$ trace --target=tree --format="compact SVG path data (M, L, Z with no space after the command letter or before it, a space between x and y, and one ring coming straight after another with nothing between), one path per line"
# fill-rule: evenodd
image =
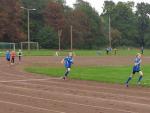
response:
M0 9L0 30L1 28L0 35L0 39L1 41L12 42L18 42L22 40L24 40L24 33L22 32L21 23L22 25L21 21L21 17L20 4L19 0L1 0Z
M56 31L56 32L61 29L63 28L64 22L63 7L63 5L56 2L50 2L46 8L44 12L45 20L45 21L49 26L53 27Z
M98 13L96 12L94 8L92 8L90 4L87 2L82 1L84 0L77 0L77 2L74 7L75 7L74 11L73 14L74 12L73 18L76 20L72 21L72 25L75 22L76 23L75 26L77 25L79 25L78 28L75 27L74 30L76 29L80 29L80 31L78 32L74 32L75 37L78 38L79 42L81 39L83 42L82 48L90 49L94 48L98 48L104 44L105 43L104 40L104 34L102 33L101 20ZM78 33L79 35L76 34ZM80 40L79 38L80 36Z
M106 9L104 9L103 16L102 14L103 18L107 21L104 21L104 25L105 23L107 27L107 30L105 27L105 31L107 35L108 33L108 13L110 12L111 23L112 31L115 30L119 31L118 33L120 34L121 33L120 45L125 45L129 46L129 45L133 46L132 45L136 46L138 44L134 43L136 42L137 34L138 36L137 27L137 20L135 15L132 10L132 9L134 5L134 3L132 2L118 2L118 3L114 5L114 3L111 3L111 0L110 3L108 1L106 5L104 5ZM117 43L116 45L118 45Z
M138 3L136 7L137 7L136 16L137 14L138 20L138 30L139 34L138 38L139 40L138 41L140 44L140 46L145 46L145 35L147 31L147 29L148 29L150 24L149 19L149 15L147 14L150 14L150 9L149 11L150 4L145 3L141 2L143 3Z
M45 27L45 23L43 13L45 8L49 2L53 1L55 0L35 0L37 1L33 0L21 0L21 1L23 7L33 9L33 8L37 10L35 11L30 11L30 35L31 41L35 41L37 42L38 38L37 40L38 35L42 28L43 29ZM28 31L27 30L27 12L26 10L22 10L22 22L23 22L22 26L23 30L25 33L26 35ZM27 35L26 36L27 38Z
M56 39L57 35L51 27L45 27L47 26L43 27L37 35L38 36L37 39L39 43L40 41L40 47L47 49L52 48L52 49L56 49L58 46L58 39L57 37Z

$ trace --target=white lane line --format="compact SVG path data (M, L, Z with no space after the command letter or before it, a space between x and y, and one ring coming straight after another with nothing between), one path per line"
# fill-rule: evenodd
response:
M129 111L120 109L109 108L107 107L108 108L104 107L97 106L86 104L82 104L73 102L69 102L63 101L52 99L42 98L30 96L25 95L17 94L7 92L3 92L1 93L11 95L18 96L28 98L41 100L50 101L61 103L67 104L71 104L79 106L80 105L81 106L94 108L105 109L110 110L114 110L122 112L132 113L136 113L132 111L127 110Z
M80 89L75 90L72 88L64 88L56 86L52 86L44 85L36 84L28 83L20 82L20 83L25 85L29 85L32 86L30 85L36 86L45 87L57 89L59 90L60 89L69 90L78 91L76 90L80 91L84 91L82 90L78 90ZM134 104L139 105L137 104L141 105L145 105L144 106L148 105L150 108L150 105L148 104L144 104L133 102L126 101L126 102L112 99L103 99L101 100L106 100L107 102L107 100L116 102L120 102L125 103ZM88 95L87 97L89 97Z
M82 90L75 88L68 88L57 86L41 85L42 84L32 83L18 82L16 83L26 84L24 85L28 85L31 84L29 85L39 86L53 88L54 87L58 89L71 90L75 91L84 92L90 93L93 92L91 93L105 94L110 94L114 96L118 96L130 98L134 98L141 99L150 100L149 98L143 97L132 96L128 96L123 94L115 94L110 92L108 93L97 91L93 91L89 90L91 91L87 90L82 89Z
M90 92L104 94L110 94L115 96L119 96L132 98L143 99L148 100L146 99L150 100L148 98L142 97L133 96L129 96L122 94L117 94L111 93L99 92L95 91L83 90L77 89L75 90L81 91ZM0 81L0 83L6 83L15 82L13 83L18 82L22 82L35 81L40 81L51 80L49 78L47 79L33 79L19 80L12 80L4 81ZM51 83L65 84L66 85L67 84L68 86L68 83L67 83L53 82ZM73 90L73 87L72 89L68 88L59 87L59 88L64 89ZM36 83L32 84L34 83L28 83L28 84L38 85L40 84L34 84ZM44 86L51 87L47 85L42 85L40 86ZM27 84L27 83L23 83L23 84ZM53 81L55 78L53 79L52 77ZM87 87L89 87L88 85Z
M95 88L102 89L100 88L114 90L119 91L132 92L136 92L134 91L126 89L128 90L123 89L125 90L121 89L117 88L119 89L116 88L110 88L102 86L96 87L98 86L93 86L83 85L68 83L64 83L60 82L48 81L46 80L60 80L60 78L48 78L44 79L32 79L18 80L12 80L0 81L0 83L1 83L5 82L3 83L8 82L19 82L32 81L42 81L54 83L62 84L72 86L86 87L93 88ZM150 94L150 92L146 91L141 91L143 92L139 91L135 91L138 93L138 92L141 93Z
M24 77L18 74L10 73L9 73L2 71L0 71L0 73L2 73L6 75L16 76L19 77Z
M12 102L4 101L0 100L0 103L2 103L14 105L18 106L25 107L33 109L46 111L50 112L61 113L67 113L65 112L58 111L54 110L51 110L43 108L31 106L22 104L20 104Z
M69 83L55 82L57 81L53 82L55 81L47 81L48 79L44 82L53 83L62 84L70 86L75 86L76 87L77 86L82 87L86 87L99 89L104 88L102 89L107 89L119 91L133 92L136 92L132 90L129 90L127 87L125 91L125 89L116 88L112 88L101 86L96 86L82 85L76 84L72 83L74 84L70 83ZM150 92L148 91L141 91L143 92L139 91L135 91L138 93L138 92L141 93L146 93L150 94ZM123 84L123 86L124 86L124 85ZM150 89L149 88L149 90L150 90Z
M15 82L13 83L17 82L21 82L34 81L40 81L51 80L48 78L44 79L26 79L14 80L4 80L0 81L0 83L8 83ZM56 77L56 79L57 79L57 78ZM53 78L53 80L54 80L54 79Z
M110 88L102 86L96 87L98 86L91 86L85 85L81 85L73 83L74 84L70 83L64 83L60 82L62 83L58 82L51 81L49 82L57 83L67 85L71 86L69 85L73 86L86 87L97 88L101 89L100 88L113 90L120 91L135 92L133 91L128 89L126 90L121 89L117 88L119 89L115 88ZM46 81L48 80L60 80L60 78L46 78L45 81L48 82L50 81ZM16 80L12 81L11 80L9 81L2 81L3 82L19 82L19 80L14 81ZM142 91L142 93L146 93L150 94L150 92L148 91ZM15 74L5 73L11 75L17 75ZM33 80L31 79L32 80L29 79L25 80L27 81L31 81ZM140 92L141 94L141 91L136 91L137 93ZM35 81L37 80L35 79L33 79ZM40 79L43 81L45 80ZM19 76L20 76L20 75L19 74ZM26 78L26 77L25 76L25 78ZM0 82L1 82L1 81L0 81Z
M97 100L99 100L106 101L111 102L109 101L114 102L127 104L138 105L143 106L146 107L144 106L150 107L150 105L148 104L137 103L135 102L122 101L111 99L106 99L99 97L84 96L82 95L76 94L62 93L61 91L61 95L70 96L76 97L79 98L85 98ZM8 86L13 88L16 87L14 88L24 89L28 90L29 89L33 91L38 91L43 92L43 91L48 93L55 94L60 94L60 92L54 92L53 90L53 92L42 90L37 89L33 88L35 89L28 88L24 88L20 87L12 86L7 85L6 88ZM4 87L6 85L5 83Z

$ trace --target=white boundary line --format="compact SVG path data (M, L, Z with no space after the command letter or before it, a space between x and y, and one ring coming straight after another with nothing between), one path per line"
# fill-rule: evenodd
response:
M52 110L47 109L43 108L30 106L28 105L20 104L12 102L4 101L0 100L0 103L2 103L14 105L18 106L25 107L33 109L41 110L46 111L58 113L67 113L65 112L64 112Z
M130 104L135 105L139 105L146 106L150 107L150 105L148 104L144 104L132 102L127 102L129 101L126 102L112 99L106 99L99 97L85 96L72 94L66 93L62 93L61 91L61 94L71 96L75 96L81 98L86 98L93 99L106 101L110 101L120 103ZM50 93L57 94L60 92L55 93L57 92L53 92L42 90L37 90L34 88L35 89L28 88L16 87L15 85L15 88L24 89L31 89L33 92L33 90L38 91L44 91ZM8 86L14 88L14 86L11 86L7 85L6 88ZM5 86L5 85L4 84L4 86Z
M100 89L101 88L113 90L122 91L120 90L124 91L133 92L135 91L129 90L124 90L115 88L110 88L102 86L97 87L99 86L95 86L81 85L77 84L73 83L75 84L68 83L64 83L60 82L62 83L58 82L51 81L50 82L62 84L75 86L84 87L98 88ZM17 76L17 74L13 74L4 72L2 72L8 75L14 75L18 77L18 76L20 77L27 78L20 75ZM47 78L44 80L59 80L59 78ZM146 93L150 94L150 92L144 91L141 93ZM32 80L36 81L36 79L31 79L32 82ZM11 83L13 81L14 82L16 81L10 80ZM30 81L30 79L25 80L28 81ZM137 91L135 92L140 92L141 91ZM48 82L49 82L49 81L45 81ZM25 76L25 75L24 74L24 76ZM38 78L37 77L37 79L38 79ZM40 79L40 78L39 77L39 79ZM41 80L42 80L42 79L41 78ZM18 81L18 80L17 79L17 81ZM1 81L0 80L0 82L1 82ZM9 81L8 80L8 82L9 82Z
M11 82L20 82L35 81L44 81L50 83L54 83L67 85L78 86L84 87L87 85L80 85L76 84L64 83L60 82L48 81L46 80L60 80L57 78L48 78L44 79L33 79L19 80L14 80L0 81L0 83ZM138 98L143 99L149 99L144 97L130 96L119 94L108 93L102 92L93 91L91 92L100 93L107 94L116 95L130 97ZM113 89L117 90L119 89L112 88L108 88L100 86L101 87L87 86L88 87L100 88L109 89ZM82 91L90 92L92 91L85 90L81 90L77 89L77 90ZM50 87L48 85L41 85L43 86L47 86ZM146 93L150 93L150 92L144 92ZM65 88L63 89L67 89L69 88ZM60 87L58 88L63 88L61 87ZM13 75L15 75L14 73ZM37 85L39 85L38 83Z
M46 81L46 82L51 82L52 83L53 82L53 83L64 84L65 85L79 86L79 87L91 87L91 88L99 88L100 89L100 88L103 88L103 89L117 90L117 91L121 91L121 90L123 91L128 91L128 92L135 92L131 90L122 90L122 89L117 89L117 88L108 88L108 87L99 86L99 87L96 86L80 85L79 84L76 84L74 83L74 84L71 84L71 83L60 83L60 82L54 82L54 81ZM47 78L45 80L59 80L59 78ZM15 80L10 80L10 81L8 80L8 81L2 81L2 82L15 82ZM5 72L5 74L7 74L7 75L15 75L16 76L16 74L7 73ZM32 81L32 80L36 81L36 79L32 79L30 80L30 79L28 79L26 81ZM147 93L150 94L150 92L144 91L142 93ZM23 77L23 78L27 78L19 75L19 76L16 77ZM19 80L16 80L16 82L19 82ZM136 92L140 92L140 91L136 91ZM22 80L20 80L21 82ZM38 79L38 78L37 78ZM42 80L42 79L41 79ZM25 80L24 81L25 81ZM0 81L1 82L1 81Z
M24 81L37 81L37 79L29 79L27 80L23 80ZM15 80L10 81L13 82L17 82L17 81L21 82L22 80L17 80L18 81ZM49 79L40 79L40 81L43 80L51 80ZM87 86L85 85L76 85L79 86ZM2 81L5 82L9 82L7 81ZM74 83L73 85L75 85ZM137 102L136 104L138 104ZM55 83L56 83L56 82L55 81ZM57 83L58 83L58 82L57 81ZM68 85L69 85L69 84L68 83ZM92 85L92 87L93 87L93 86ZM112 87L112 89L113 89L113 88ZM146 105L147 105L147 104L146 103Z
M75 88L66 88L58 86L54 86L55 88L59 89L70 90L74 90L82 92L85 91L83 92L87 92L92 93L90 92L94 93L105 94L110 94L114 96L120 96L124 97L133 98L141 99L150 100L150 99L149 99L145 97L129 96L123 94L119 94L109 93L111 92L107 93L99 91L93 91L89 90L91 91L83 89L82 90ZM21 81L23 82L18 81L18 82L15 83L28 84L26 85L30 84L36 86L34 85L38 86L36 85L46 87L53 88L53 86L46 85L43 85L35 83L24 83L27 81Z
M117 89L117 88L108 88L108 87L99 86L99 87L98 86L80 85L79 84L72 84L72 83L54 82L54 81L47 81L47 80L57 80L57 79L46 79L44 82L48 82L48 83L57 83L57 84L64 84L64 85L68 85L69 86L89 87L89 88L97 88L97 89L100 89L103 88L103 89L117 90L117 91L121 91L122 90L122 91L126 91L126 92L135 92L131 90L125 90L125 89L124 90L123 89ZM141 93L147 93L150 94L150 92L146 92L146 91L145 92L143 91ZM136 92L140 92L140 91L136 91ZM59 79L58 79L59 80Z
M83 85L76 84L72 83L74 84L70 83L57 82L51 81L46 81L49 80L48 78L45 82L53 83L62 84L70 86L76 86L83 87L96 88L101 89L101 88L113 90L122 91L131 92L135 92L135 91L129 90L127 89L129 88L125 88L128 90L122 89L116 88L112 88L101 86L97 87L99 86L95 86ZM150 94L150 92L148 91L136 91L137 92L142 93L146 93ZM51 80L51 79L50 78L50 80ZM57 80L57 79L56 78L56 80ZM125 86L124 85L124 87L125 87Z
M133 111L118 109L110 108L106 107L108 108L104 107L97 106L86 104L82 104L73 102L69 102L52 99L49 99L36 97L23 95L10 93L6 92L2 92L3 94L7 94L11 95L24 97L29 98L43 100L48 101L52 101L62 103L71 104L78 105L86 107L98 108L101 109L114 110L123 112L134 113L139 113L137 112L133 112ZM65 112L60 112L63 113Z
M52 87L52 86L47 85L43 85L35 83L25 83L23 82L34 81L44 81L45 83L45 80L50 80L48 79L28 79L26 80L18 80L4 81L0 81L0 83L10 83L11 82L25 84L29 84L41 86ZM133 98L141 99L145 99L148 100L146 99L150 100L148 98L142 97L132 96L128 96L123 94L119 94L109 93L96 91L92 91L81 89L83 90L78 89L74 89L80 91L90 92L102 94L110 94L116 96L128 97ZM54 87L67 90L75 90L73 89L75 88L67 88L56 86L54 86ZM50 83L55 83L62 84L66 84L66 83L52 82L47 82Z
M0 83L6 83L17 82L21 82L34 81L40 81L51 80L49 78L47 79L33 79L19 80L12 80L4 81L0 81ZM130 97L141 99L146 99L146 100L149 98L141 97L133 96L129 96L122 94L117 94L109 93L101 92L93 91L92 92L99 93L103 94L101 93L106 94L110 94L115 96L116 95L117 96ZM25 84L30 84L44 86L51 87L47 85L42 85L33 83L22 83ZM69 85L68 83L52 82L53 83L65 84L66 86L66 84ZM91 92L92 91L84 90L77 89L75 90L82 91ZM74 89L68 88L58 87L57 85L57 88L59 88L63 89L61 88L65 89L69 89L70 90L71 89L72 90ZM76 85L79 86L83 86L81 85ZM45 81L49 83L51 82ZM53 80L56 78L51 79ZM86 86L89 87L91 86ZM70 85L72 85L71 83ZM74 84L73 86L75 86ZM57 81L57 78L56 79Z
M45 78L47 79L26 79L14 80L4 80L0 81L0 83L8 83L15 82L13 83L17 82L15 83L20 82L35 81L40 81L51 80L48 78L49 79ZM56 79L57 79L57 78L56 77ZM54 79L53 78L53 80L54 80Z
M68 90L78 91L82 92L83 91L88 92L101 93L99 92L91 91L85 90L75 89L75 90L72 88L66 88L62 87L64 88L56 86L51 86L45 85L35 84L29 83L19 82L19 83L27 85L39 86L43 87L54 88ZM111 100L110 101L112 100L113 101L127 103L132 104L133 103L134 105L134 102L129 102L119 101L112 99L106 99L107 100ZM140 104L142 105L146 105L150 106L150 105L146 104ZM104 101L105 99L103 99ZM136 104L138 104L137 102Z
M25 73L19 74L15 73L17 74L13 73L10 73L1 71L0 72L6 75L11 75L13 77L17 77L27 78L27 76ZM26 76L26 77L25 77L25 76Z

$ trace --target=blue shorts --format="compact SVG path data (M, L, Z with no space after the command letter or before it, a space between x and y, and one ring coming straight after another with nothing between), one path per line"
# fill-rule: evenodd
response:
M139 66L133 66L133 70L132 73L135 74L136 72L140 72L141 71Z
M133 70L132 74L134 74L141 71L142 70Z
M6 58L7 61L10 61L10 58Z

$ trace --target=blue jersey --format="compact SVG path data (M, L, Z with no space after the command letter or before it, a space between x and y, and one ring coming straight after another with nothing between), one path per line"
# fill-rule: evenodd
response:
M136 57L134 61L135 64L133 68L133 71L138 72L136 71L140 71L141 58Z
M65 59L64 57L64 66L67 68L71 68L71 66L73 63L73 58L69 56L68 55Z
M11 56L9 51L7 51L6 54L6 59L9 60Z

